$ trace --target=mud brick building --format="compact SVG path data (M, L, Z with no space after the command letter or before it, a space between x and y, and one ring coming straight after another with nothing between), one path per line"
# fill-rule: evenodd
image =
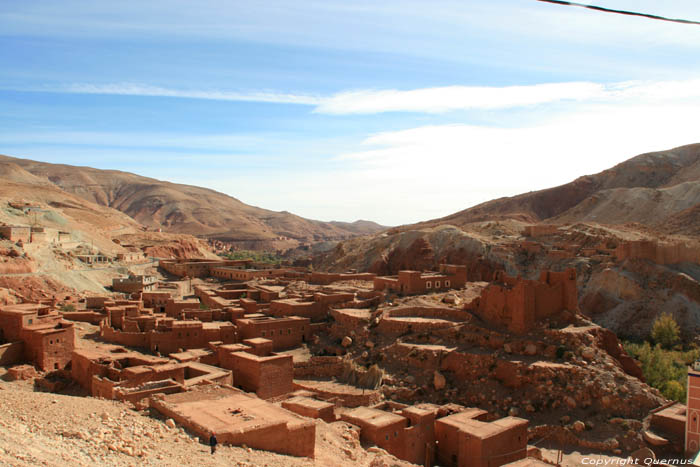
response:
M235 386L247 391L256 393L261 398L269 398L287 394L293 391L293 377L294 369L292 356L272 353L272 342L268 339L246 339L243 344L225 345L219 346L217 350L219 361L219 366L232 371Z
M404 407L395 412L383 410L376 407L358 407L341 415L342 420L360 427L360 437L362 441L373 443L399 458L418 465L432 465L435 453L435 436L434 429L437 406L429 407Z
M63 319L59 314L51 311L49 306L28 303L27 304L9 305L0 308L0 342L5 341L12 343L21 342L23 347L22 354L23 358L32 362L43 371L65 368L70 363L75 344L75 335L73 323ZM17 357L19 352L14 351ZM12 348L17 349L17 344Z
M208 385L184 393L151 397L150 405L164 416L173 419L179 424L207 440L212 431L216 434L219 443L248 447L301 457L314 457L315 449L315 422L279 407L257 397L232 388Z
M114 278L112 281L112 289L117 292L129 293L130 294L142 292L149 292L155 289L157 284L155 276L145 275L130 275L125 278Z
M438 447L437 457L441 464L447 467L496 467L525 458L527 453L527 433L528 421L517 417L508 417L489 422L479 420L484 414L478 409L451 415L438 419L435 424Z
M31 240L31 228L28 226L20 226L2 225L0 228L0 237L7 239L13 242L17 242L20 241L24 243L29 243Z
M453 265L441 264L438 272L425 272L405 270L399 272L397 276L382 276L374 278L374 291L390 291L404 295L419 294L429 293L427 292L462 288L466 284L467 278L467 268L463 265Z
M253 261L247 259L241 260L219 260L197 259L180 259L176 260L161 260L158 265L167 272L175 276L192 278L199 277L210 277L214 268L226 267L235 268L241 268L248 267Z
M310 319L295 316L280 318L264 316L259 317L236 319L235 321L240 339L264 338L269 339L273 342L273 349L276 351L289 349L298 347L304 342L310 341L311 333Z
M538 321L566 310L572 312L578 312L576 277L576 269L568 269L562 272L542 271L539 280L528 280L509 276L501 271L496 274L495 281L483 290L480 297L465 305L465 309L473 311L486 321L501 326L507 327L509 331L516 333L523 333L530 329Z
M195 362L178 363L163 358L153 357L134 352L128 352L121 348L114 348L110 350L98 350L80 349L73 352L72 377L95 397L123 400L135 402L155 394L167 394L185 391L187 387L204 382L224 384L232 384L231 371Z

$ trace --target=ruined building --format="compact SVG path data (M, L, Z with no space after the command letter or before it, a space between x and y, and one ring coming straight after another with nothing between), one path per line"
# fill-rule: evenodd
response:
M539 280L529 280L509 276L502 272L496 273L496 280L484 289L479 297L465 306L466 309L475 313L485 321L505 327L512 333L524 333L531 329L536 322L559 313L565 310L573 313L578 311L577 299L576 272L573 268L562 272L542 271Z

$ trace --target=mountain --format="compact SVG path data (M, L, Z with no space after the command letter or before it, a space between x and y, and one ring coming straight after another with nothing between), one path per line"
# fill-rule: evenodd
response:
M401 269L432 270L442 263L465 264L471 281L492 280L497 270L531 279L537 278L542 270L576 269L580 309L595 322L625 336L645 339L660 313L670 312L679 324L685 339L690 340L700 331L700 266L696 259L700 253L700 144L639 155L597 174L584 176L561 186L490 201L439 219L392 228L377 234L350 239L314 257L313 264L316 270L342 271L352 269L395 275ZM525 226L538 223L557 225L540 230L542 234L524 235ZM686 252L674 257L663 252ZM636 253L625 256L627 249Z
M598 174L583 176L569 183L557 187L489 201L442 218L400 228L409 229L449 224L461 227L471 223L509 219L530 223L546 222L559 223L586 221L614 224L635 222L657 228L668 233L698 231L687 225L698 221L688 212L698 212L700 201L700 144L693 144L665 151L647 153L632 158ZM680 222L678 216L687 216L686 222Z
M152 229L162 229L167 232L189 234L236 243L247 248L282 248L295 247L302 243L345 239L361 234L375 233L385 228L369 221L358 221L354 223L328 222L309 220L285 211L277 212L248 205L233 197L205 188L162 181L125 172L47 163L1 156L0 161L14 164L44 183L48 183L66 192L95 204L113 208L126 214L141 224Z

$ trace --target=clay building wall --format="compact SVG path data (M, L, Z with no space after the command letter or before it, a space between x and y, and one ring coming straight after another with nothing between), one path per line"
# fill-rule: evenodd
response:
M328 423L336 421L334 410L334 404L301 396L297 396L282 402L282 407L290 411L305 417L321 419Z
M439 464L448 467L456 467L459 459L460 438L459 435L460 431L461 421L467 419L474 419L484 421L489 413L481 409L471 408L453 415L436 420L435 427L435 435L438 448L436 452L436 459Z
M30 360L43 371L58 369L63 369L71 362L71 358L75 345L75 333L73 323L63 320L57 320L53 326L49 328L43 327L36 325L22 329L22 339L25 344L25 352L26 358Z
M13 342L0 345L0 366L9 366L17 363L22 361L24 357L24 344L21 340L17 342Z
M269 314L273 316L280 317L296 316L308 318L315 322L322 320L325 316L324 307L319 303L312 301L296 299L281 299L270 302Z
M0 236L13 242L16 242L20 241L24 243L30 243L31 239L31 231L30 227L26 226L6 226L0 226Z
M200 306L200 301L197 299L175 300L170 299L165 306L165 314L170 317L176 317L181 314L182 310L187 309L198 309Z
M527 454L527 431L528 421L514 417L508 417L488 423L472 420L469 427L459 432L459 444L458 467L498 467L525 458Z
M307 361L294 362L294 378L298 379L331 378L340 376L344 368L342 357L336 356L313 356Z
M216 431L218 441L223 444L244 445L256 449L266 450L301 457L314 457L315 447L315 423L251 395L234 389L201 387L196 391L151 398L151 406L166 417L171 418L199 436L207 439L211 431Z
M261 337L269 339L273 341L273 347L275 351L294 348L309 340L311 336L310 320L308 318L292 317L280 318L263 317L259 318L249 318L237 319L235 322L238 329L241 340Z
M539 281L526 280L509 276L502 273L497 274L497 283L493 283L481 291L481 296L465 306L466 309L475 311L481 318L494 324L506 327L512 332L523 333L529 329L539 320L556 314L564 310L574 312L578 310L577 301L576 274L574 268L561 272L542 271Z
M671 264L675 264L683 262L700 263L700 244L679 241L662 243L652 240L639 240L635 241L627 241L618 245L614 252L614 256L619 262L628 259L639 259L648 260L660 265Z
M231 352L221 363L222 367L232 371L235 385L249 392L254 392L261 398L269 398L293 392L293 360L291 355L280 355L258 356L245 351Z
M539 224L537 225L531 225L523 227L522 235L528 237L535 237L548 235L552 235L558 233L558 225L546 224Z

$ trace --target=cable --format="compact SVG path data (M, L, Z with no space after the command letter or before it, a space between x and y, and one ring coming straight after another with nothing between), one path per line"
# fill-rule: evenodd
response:
M657 20L677 23L695 25L700 25L700 22L696 21L681 19L669 18L656 15L622 10L612 9L598 6L579 3L559 0L537 0L535 1L568 6L575 6L608 13L612 13L633 16L637 16Z

